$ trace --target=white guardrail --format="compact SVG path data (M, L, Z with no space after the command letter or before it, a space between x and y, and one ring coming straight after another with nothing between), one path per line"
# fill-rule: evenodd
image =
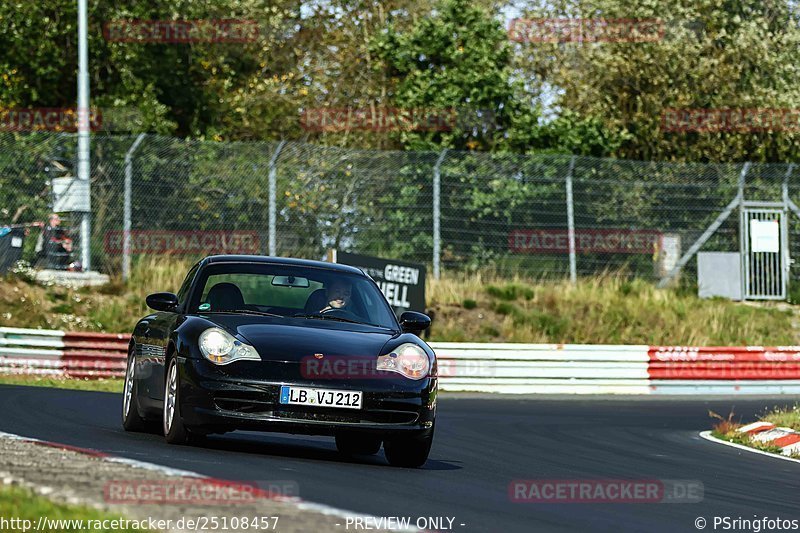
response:
M92 379L108 377L120 377L124 374L129 335L109 334L15 328L1 327L0 332L0 374L19 374L61 377L71 377Z
M479 392L521 394L672 394L698 395L722 394L800 394L800 347L668 347L641 345L599 345L430 342L439 362L440 388L445 391Z
M800 394L800 347L661 347L642 345L598 345L431 342L431 347L437 352L440 387L442 391L525 394ZM25 374L87 378L120 377L124 375L129 336L124 334L104 334L9 328L0 328L0 374Z
M467 391L509 393L590 394L594 393L649 394L648 363L648 346L565 345L501 343L466 343L432 342L431 346L437 354L441 389L445 391Z

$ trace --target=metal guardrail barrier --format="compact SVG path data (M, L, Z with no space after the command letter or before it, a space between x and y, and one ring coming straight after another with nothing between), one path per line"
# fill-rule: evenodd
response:
M445 391L534 394L800 394L800 346L772 347L699 347L677 346L536 344L506 343L465 343L431 342L437 354L441 389ZM122 377L125 371L130 335L5 328L0 328L0 374L23 374L92 379Z
M0 374L19 374L96 379L97 378L120 377L124 375L129 338L128 335L41 330L14 328L0 328Z
M800 394L800 346L778 347L697 347L675 346L535 344L498 343L493 344L432 342L439 364L441 390L531 394Z

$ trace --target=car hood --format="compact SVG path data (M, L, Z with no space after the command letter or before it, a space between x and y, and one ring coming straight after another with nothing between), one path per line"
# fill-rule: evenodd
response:
M376 357L382 354L382 349L389 340L400 335L399 332L377 327L326 320L248 315L220 315L209 316L208 318L255 347L262 359L266 361L289 361L298 362L315 354L324 354L324 356L345 356Z

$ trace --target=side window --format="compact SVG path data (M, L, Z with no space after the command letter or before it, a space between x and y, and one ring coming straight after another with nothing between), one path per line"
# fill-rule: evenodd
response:
M177 294L179 305L183 305L186 301L188 297L188 293L193 279L199 267L199 263L194 265L187 275L182 284Z

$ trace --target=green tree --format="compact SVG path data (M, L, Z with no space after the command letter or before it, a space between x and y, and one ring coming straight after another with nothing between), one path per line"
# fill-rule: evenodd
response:
M530 18L658 19L664 36L649 42L604 41L594 42L530 42L517 44L517 67L554 86L558 94L554 105L579 117L599 118L607 130L623 141L611 154L623 158L651 160L722 161L786 161L797 157L798 132L779 128L774 131L669 132L662 127L662 118L668 109L758 108L767 109L797 109L800 105L800 71L795 67L800 36L796 4L780 0L700 1L643 0L632 4L615 0L558 0L524 14Z
M449 131L408 131L401 134L401 143L408 149L431 149L439 147L488 150L508 148L507 130L516 123L533 124L537 109L521 104L517 96L521 89L520 84L514 81L511 65L511 48L499 18L487 8L467 0L444 0L436 4L432 15L421 19L411 28L403 32L392 23L375 41L372 48L381 61L378 65L396 84L390 97L400 109L431 109L436 110L457 109L461 113L472 114L471 118L488 119L488 127L459 127Z

